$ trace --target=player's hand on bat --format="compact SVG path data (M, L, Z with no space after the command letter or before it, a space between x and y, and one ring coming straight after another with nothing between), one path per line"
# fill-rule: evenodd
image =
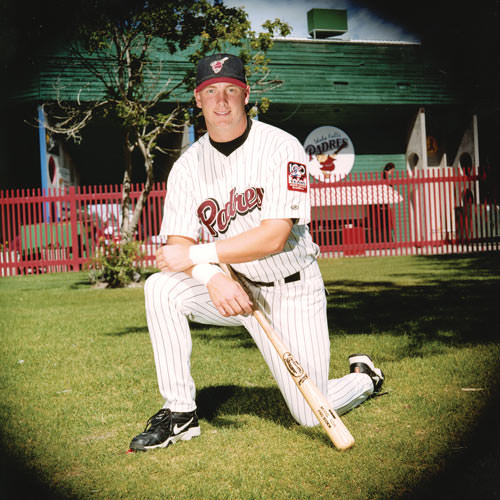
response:
M157 267L162 271L169 271L173 272L184 271L193 265L193 263L189 257L189 246L178 244L162 245L158 250L156 255Z
M208 292L213 303L222 316L227 317L231 316L251 314L253 309L252 301L241 285L229 277L222 273L218 273L211 278L207 285Z

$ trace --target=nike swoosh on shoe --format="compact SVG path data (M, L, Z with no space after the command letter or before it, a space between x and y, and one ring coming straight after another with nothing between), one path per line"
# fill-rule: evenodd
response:
M178 424L175 424L173 428L173 434L176 435L178 434L187 428L193 420L193 418L191 418L188 422L181 426L178 426Z

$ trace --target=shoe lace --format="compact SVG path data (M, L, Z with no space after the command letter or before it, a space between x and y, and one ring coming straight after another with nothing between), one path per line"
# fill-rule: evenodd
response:
M144 431L145 432L152 430L168 421L168 425L171 425L172 415L170 409L166 408L159 411L148 420Z

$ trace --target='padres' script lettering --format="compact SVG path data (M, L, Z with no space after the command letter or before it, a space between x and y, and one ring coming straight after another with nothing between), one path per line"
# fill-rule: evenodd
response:
M263 188L248 188L242 193L237 193L234 187L230 192L229 200L221 210L216 199L210 198L201 203L198 208L197 214L202 224L206 226L212 236L225 233L230 225L231 221L235 219L236 215L245 215L256 208L261 209L264 192Z

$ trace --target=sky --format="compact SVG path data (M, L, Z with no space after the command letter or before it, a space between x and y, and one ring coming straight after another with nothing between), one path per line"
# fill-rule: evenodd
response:
M359 40L375 40L396 41L419 42L417 35L405 31L402 27L384 20L373 13L363 5L359 5L353 0L223 0L226 6L244 7L249 16L254 31L260 31L261 24L267 19L279 18L291 25L293 29L289 37L296 38L310 38L307 29L307 13L311 8L340 9L347 10L348 30L345 34L334 38L336 39Z

